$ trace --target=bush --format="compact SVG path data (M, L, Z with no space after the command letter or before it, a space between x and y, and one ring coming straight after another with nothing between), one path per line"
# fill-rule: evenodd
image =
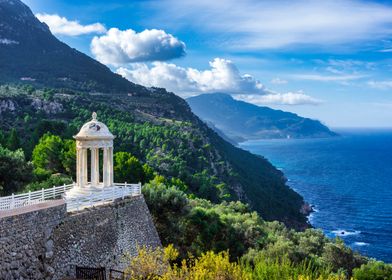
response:
M392 265L377 261L371 261L369 263L365 264L364 264L359 268L355 268L353 271L353 275L354 279L361 280L391 280L392 278Z
M0 195L8 195L20 191L24 185L30 182L33 177L32 171L33 169L31 164L25 161L24 153L21 149L14 151L12 151L0 145Z
M39 182L35 182L28 184L24 190L25 191L36 191L38 190L51 188L54 186L60 186L66 184L70 184L74 181L70 177L62 174L51 174L49 178L44 181Z

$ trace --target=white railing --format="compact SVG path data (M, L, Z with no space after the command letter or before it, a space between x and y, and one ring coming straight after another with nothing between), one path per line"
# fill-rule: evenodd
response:
M128 184L126 183L122 184L118 183L114 183L113 187L106 188L102 188L102 190L88 193L82 196L78 196L73 198L66 199L67 209L68 212L78 211L88 207L97 206L103 204L112 202L118 199L123 199L129 196L136 196L141 195L141 183L137 184Z
M59 186L47 189L42 189L42 190L25 193L3 197L0 197L0 211L9 210L26 206L39 203L48 200L62 198L66 191L70 190L74 185L74 184Z
M67 207L67 211L77 211L84 208L111 202L117 199L123 199L129 196L136 196L141 195L141 183L137 184L115 183L113 187L103 188L99 191L95 191L72 198L65 198L65 193L76 185L74 184L59 186L47 189L20 194L4 197L0 197L0 211L9 210L39 203L49 200L62 198L65 200Z

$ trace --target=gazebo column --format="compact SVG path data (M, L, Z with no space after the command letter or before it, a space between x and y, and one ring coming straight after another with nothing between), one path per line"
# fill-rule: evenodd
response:
M109 183L112 187L114 183L114 179L113 164L113 147L110 147L109 150Z
M108 147L104 147L103 150L103 186L105 187L109 186L109 167L108 169L109 163L109 149Z
M99 148L94 148L95 158L95 182L96 186L98 186L100 182L100 177L99 164L100 166L99 157Z
M98 185L97 178L97 152L96 154L97 148L91 148L91 184L92 186L96 186Z
M76 151L76 182L78 187L81 187L81 156L81 152L80 148L77 148Z
M82 151L83 163L83 184L85 187L88 183L88 167L87 160L88 162L87 157L87 150L88 152L87 148L84 148L82 149L83 153Z

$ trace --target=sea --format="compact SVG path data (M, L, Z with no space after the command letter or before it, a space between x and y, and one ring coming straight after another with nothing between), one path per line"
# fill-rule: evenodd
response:
M341 135L333 138L317 139L254 140L241 143L240 147L266 158L284 173L288 180L288 185L303 196L305 200L313 206L315 211L309 217L309 221L314 227L322 229L326 235L332 238L339 236L353 249L369 257L392 263L392 130L372 129L341 129L335 131Z

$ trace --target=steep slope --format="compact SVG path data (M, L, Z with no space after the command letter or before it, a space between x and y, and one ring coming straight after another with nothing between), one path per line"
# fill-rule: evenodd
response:
M105 66L61 42L55 37L51 33L47 25L41 22L34 16L29 8L19 0L0 0L0 82L17 82L23 80L27 80L37 85L74 88L80 90L109 91L126 93L141 90L141 87L130 83L120 76L113 73Z
M225 141L193 114L185 101L172 93L168 93L165 89L147 88L133 84L112 73L108 68L59 41L51 34L46 25L39 22L25 5L17 0L0 0L0 65L0 75L3 85L0 89L0 129L7 133L14 127L17 131L27 155L43 133L50 131L65 138L69 138L76 133L78 127L91 117L91 111L97 111L100 119L107 123L116 136L116 151L129 151L167 177L174 177L182 179L196 195L216 201L238 199L248 202L266 219L277 219L294 226L304 226L305 218L299 211L303 203L302 197L286 186L284 175L263 158L237 148ZM20 77L30 77L21 81Z
M258 106L233 99L229 94L216 93L214 94L204 94L186 99L193 112L206 122L210 122L229 137L236 140L270 138L288 138L329 137L337 135L318 121L301 117L295 114L265 107Z

